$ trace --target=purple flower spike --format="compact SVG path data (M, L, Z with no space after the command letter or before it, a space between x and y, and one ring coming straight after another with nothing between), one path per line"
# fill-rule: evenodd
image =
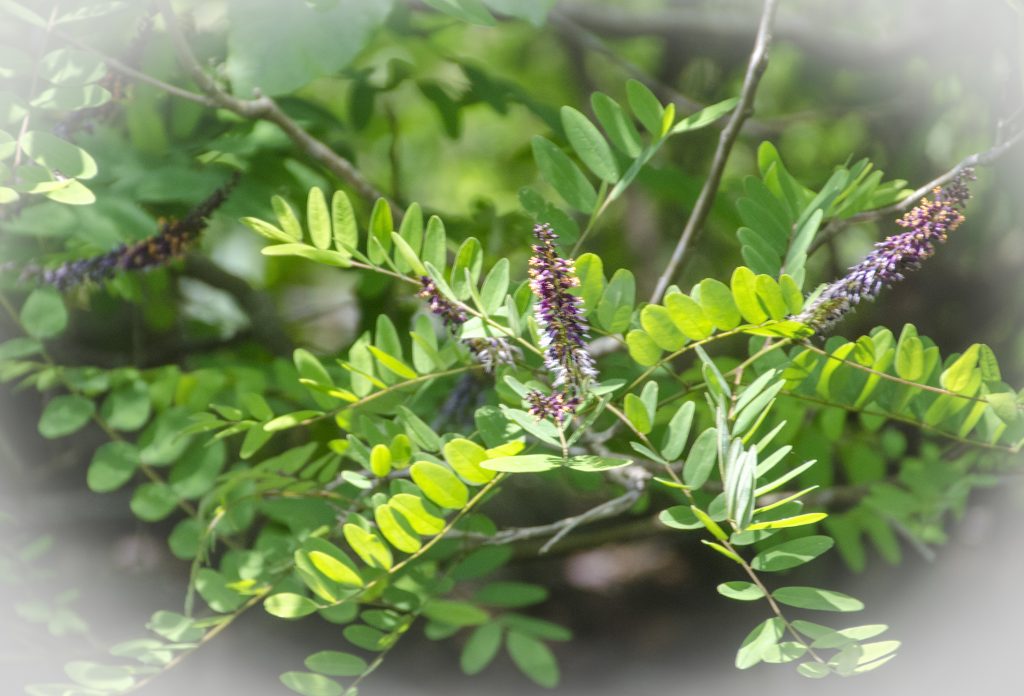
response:
M828 285L813 302L794 318L810 327L817 333L826 333L863 299L873 300L881 290L903 280L906 272L914 270L935 253L937 245L946 241L948 234L957 228L965 219L962 210L970 196L968 182L975 179L973 169L967 168L959 173L948 186L934 189L934 202L923 198L919 205L908 212L896 224L906 229L876 244L874 249L858 264L850 268L845 276Z
M63 291L88 282L101 283L113 277L120 271L146 270L165 265L184 254L198 238L204 229L211 214L224 203L239 179L236 172L226 184L219 188L181 219L161 222L158 232L148 238L129 244L122 244L107 252L91 257L66 262L54 268L43 268L32 264L22 270L21 281L34 280Z
M467 321L467 315L465 311L443 296L433 280L425 275L420 277L421 290L417 293L419 297L427 302L430 312L441 318L446 327L454 334L459 326Z
M526 394L526 400L529 405L529 413L538 419L550 419L559 424L574 413L581 403L581 399L577 396L568 394L558 389L548 396L538 390L532 390Z
M557 237L548 224L539 224L534 227L534 234L538 241L532 248L533 254L529 262L530 287L536 297L535 316L541 331L541 345L545 353L545 365L555 376L553 387L566 386L570 392L578 393L586 381L596 376L593 358L587 351L585 341L588 336L588 325L582 314L582 302L580 298L569 293L570 289L579 285L573 262L558 255L554 242Z

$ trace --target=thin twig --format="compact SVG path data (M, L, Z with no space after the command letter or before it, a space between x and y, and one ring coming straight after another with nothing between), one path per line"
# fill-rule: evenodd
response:
M319 162L334 174L349 184L359 196L372 203L379 198L385 198L349 160L336 153L327 144L313 136L287 115L273 99L261 94L252 99L240 99L224 91L203 69L184 35L168 0L158 0L158 5L180 62L202 91L217 105L248 119L266 120L276 125L309 157ZM395 220L401 220L402 212L393 202L388 200Z
M697 231L703 224L709 212L719 187L728 158L745 120L753 113L753 103L758 84L767 67L768 51L772 36L772 28L778 0L765 0L764 7L740 96L740 100L720 135L710 172L666 268L658 279L650 300L655 303L661 298L682 262L685 253Z
M914 191L898 202L882 208L862 212L843 219L836 218L829 223L809 248L808 255L812 254L822 246L830 242L848 226L856 223L874 221L880 218L899 214L918 204L923 197L931 193L936 187L940 187L952 180L966 168L991 165L1024 139L1024 128L1020 128L1016 134L1004 141L1000 141L987 150L972 154L964 158L949 170Z
M48 41L52 33L57 16L58 8L55 2L52 8L45 29L43 40L38 49L38 54L33 64L29 89L30 98L35 98L39 77L39 73L42 62L42 57L46 50ZM22 157L24 151L23 144L27 134L32 114L32 109L26 109L18 133L15 143L14 164L16 170L21 163Z
M544 554L568 533L582 525L617 516L631 507L642 494L642 489L632 489L617 497L606 501L577 515L541 525L503 529L493 536L471 533L466 533L456 536L482 542L487 545L504 545L538 538L551 537L538 552Z
M119 60L59 29L54 29L52 34L66 43L99 57L112 70L137 81L151 85L173 96L193 102L209 108L215 108L218 104L212 98L177 86L163 81L134 68Z

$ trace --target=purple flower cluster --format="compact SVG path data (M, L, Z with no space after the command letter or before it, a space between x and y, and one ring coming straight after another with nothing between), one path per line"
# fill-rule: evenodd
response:
M532 246L533 254L529 262L530 287L537 299L534 312L541 331L541 345L545 353L545 365L555 376L553 387L564 386L577 388L596 375L593 358L587 351L585 340L588 335L588 327L582 313L582 299L569 293L570 289L579 285L573 262L559 256L554 244L557 237L548 224L540 224L533 229L538 242Z
M937 245L946 241L948 234L957 228L965 219L962 210L970 196L968 182L975 179L973 169L967 168L959 173L948 186L934 189L934 200L922 199L919 205L908 212L896 223L906 229L876 244L874 249L858 264L850 268L845 276L828 285L814 301L794 318L810 327L817 333L827 332L863 299L873 300L883 288L888 287L904 279L904 273L914 270L935 253Z
M420 276L421 289L416 295L427 302L430 311L441 318L446 327L454 334L460 325L466 322L467 316L466 311L443 296L433 280L427 276Z
M541 346L544 350L545 365L554 375L553 386L556 390L547 398L539 392L531 392L528 396L531 413L539 417L551 417L559 422L578 407L585 383L597 374L592 357L587 350L588 325L583 316L581 298L569 293L570 289L579 285L573 261L560 257L554 243L557 236L548 224L537 224L533 231L537 241L532 247L533 254L529 262L530 287L537 299L534 311L541 333Z
M550 419L556 422L560 423L573 414L582 402L578 395L571 395L562 390L557 389L547 396L538 390L532 390L527 393L526 397L529 413L538 419Z
M35 280L62 291L87 282L102 282L111 278L118 272L124 270L142 270L164 265L183 254L198 237L205 227L209 217L227 198L239 178L236 173L226 184L218 189L181 219L162 222L157 233L145 239L129 244L122 244L112 250L96 256L66 262L54 268L44 268L33 265L24 268L21 274L21 280Z
M467 346L476 361L483 366L485 372L492 375L499 365L513 365L516 359L521 356L521 351L516 347L511 345L507 339L502 337L476 337L463 339L463 343Z
M462 339L462 343L466 345L475 360L482 365L486 373L492 374L499 365L511 365L521 355L520 351L509 343L507 339L500 337L475 337ZM457 332L459 327L467 321L468 315L464 309L444 296L432 279L426 276L420 276L421 289L416 295L427 302L429 310L440 318L454 336Z

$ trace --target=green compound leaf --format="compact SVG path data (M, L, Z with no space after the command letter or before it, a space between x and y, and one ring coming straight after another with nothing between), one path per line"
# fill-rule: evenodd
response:
M90 179L98 173L97 164L89 153L75 145L49 133L38 131L28 131L21 141L23 149L38 164L53 172L59 172L62 177L69 179Z
M307 225L312 243L318 249L324 250L329 249L333 235L332 231L331 218L324 193L319 187L312 187L309 192L307 200Z
M88 422L95 412L95 403L91 400L78 395L60 395L48 402L42 413L38 425L38 431L44 438L51 439L63 437L78 431Z
M729 288L721 282L714 279L709 278L702 281L699 286L700 292L700 305L708 319L719 329L725 331L735 328L741 323L741 317Z
M265 432L271 433L289 429L301 425L306 421L312 419L322 416L324 412L311 410L303 410L280 416L271 420L264 424L263 428Z
M444 528L446 522L442 518L435 516L427 511L421 498L415 495L403 493L395 495L388 501L388 505L403 517L417 534L426 535L432 535L440 533Z
M800 643L793 641L786 641L772 646L762 654L762 662L773 664L782 664L791 662L804 656L807 652L807 647Z
M625 269L619 269L613 275L598 304L597 311L598 323L610 333L622 333L629 328L636 296L636 286L635 279L632 273Z
M641 399L636 395L631 393L626 395L624 402L624 411L626 416L629 421L637 431L643 434L650 433L652 426L651 420L646 407Z
M564 461L564 465L568 468L578 471L587 472L597 472L624 467L631 464L633 460L611 457L606 457L594 455L579 455L570 458Z
M757 276L748 268L741 266L735 269L731 279L731 289L735 303L744 320L749 323L759 324L770 318L759 300L757 289Z
M826 611L847 612L858 611L864 608L863 602L843 593L811 587L799 586L778 588L771 595L780 603L799 608Z
M499 620L508 628L538 639L550 641L567 641L572 639L572 633L568 629L555 623L515 613L504 613Z
M225 613L231 612L239 608L244 602L246 597L230 587L227 578L221 573L209 568L203 568L197 574L195 583L196 589L209 606L216 612Z
M63 300L56 290L49 288L39 288L33 290L22 307L20 314L20 322L29 336L39 339L53 338L63 332L67 325L68 315Z
M392 457L391 452L388 446L383 444L377 444L372 449L370 453L370 469L374 476L380 478L384 478L390 473L392 466Z
M304 696L341 696L345 690L340 684L322 675L308 672L290 671L280 675L280 680L282 684L291 690Z
M175 557L185 561L193 559L198 555L203 538L204 531L200 523L195 518L187 518L178 522L168 537L168 546Z
M534 158L541 174L544 178L570 206L584 213L592 213L597 203L597 194L593 186L576 164L552 142L541 136L534 136L532 143Z
M422 611L423 615L433 621L459 627L482 625L490 620L490 614L485 610L467 602L439 599L432 599L425 604Z
M43 347L40 341L33 338L23 336L10 339L0 344L0 361L12 360L31 356L40 353Z
M358 248L359 240L359 234L354 212L351 202L346 193L342 191L337 191L333 194L331 205L332 227L335 248L340 252L347 252Z
M368 256L373 264L382 264L388 258L392 244L392 233L394 229L393 218L390 206L384 198L378 198L371 211L369 223Z
M87 661L72 661L65 665L65 673L75 682L91 689L98 689L108 692L118 693L127 690L134 684L135 680L129 668L105 665ZM78 693L77 689L62 693Z
M665 296L664 301L666 307L670 313L673 321L683 334L692 340L697 341L706 339L714 332L714 326L702 308L692 297L678 292L670 292Z
M265 256L293 256L306 259L321 264L342 268L348 268L351 264L351 260L348 254L331 250L321 250L301 243L291 243L268 246L261 249L261 254Z
M473 675L479 673L491 663L500 649L504 630L500 623L491 622L479 626L472 632L463 647L460 657L460 668L466 675Z
M515 630L510 629L506 639L506 649L512 660L522 673L538 684L548 688L554 688L558 684L560 677L558 666L553 654L545 644L533 637Z
M641 325L657 346L665 351L674 352L680 349L687 342L687 338L674 321L671 313L666 307L659 305L647 305L641 310L640 317Z
M295 240L288 234L276 226L263 220L253 217L242 217L241 222L260 235L269 240L281 244L292 244Z
M487 452L479 445L469 440L461 438L456 438L445 444L443 448L444 458L460 477L467 482L474 485L481 485L490 481L496 475L495 470L483 467L482 463L487 459Z
M290 204L281 196L276 195L271 198L271 205L279 224L281 230L294 242L301 243L303 236L302 225Z
M547 589L543 586L527 583L511 581L498 581L487 584L474 594L474 600L482 604L496 607L513 608L529 606L540 603L546 600L549 594Z
M565 462L560 456L550 455L520 455L508 457L499 457L482 462L481 466L486 469L512 473L530 473L547 471L561 467Z
M788 541L761 552L752 560L751 565L755 570L771 572L790 569L808 562L829 550L834 545L834 541L830 537L821 535L813 535Z
M561 121L569 142L582 162L598 177L609 184L614 184L620 176L618 165L609 145L595 125L582 113L568 105L561 108Z
M710 105L679 121L670 131L672 135L695 130L708 126L716 121L735 107L738 102L738 97L733 97L714 104Z
M94 454L87 472L87 484L90 490L99 493L109 492L118 489L132 478L140 463L139 451L133 444L125 442L109 442L100 446Z
M980 354L980 344L975 343L971 346L961 355L945 370L940 374L940 385L947 390L968 395L974 395L969 388L972 382L977 367Z
M450 509L460 509L466 505L469 495L467 487L446 467L427 461L418 461L410 467L410 473L413 480L426 496L431 501L442 507Z
M639 329L629 331L626 337L627 346L630 357L641 366L645 367L649 367L657 364L664 352L658 346L647 332Z
M811 647L818 648L839 649L875 637L888 630L888 626L884 624L863 625L839 630L834 630L808 622L800 622L799 628L795 621L793 626L814 639Z
M662 511L659 515L659 521L666 526L676 529L687 530L699 529L703 527L703 523L699 520L688 505L674 506Z
M481 310L489 315L493 315L497 311L504 306L510 280L510 263L507 258L501 258L494 265L481 286L480 295L482 303Z
M138 430L148 421L151 414L150 392L148 386L143 381L135 381L130 383L123 385L112 391L104 401L101 410L101 416L108 426L116 430L128 432Z
M307 668L315 672L329 676L340 677L357 676L363 673L368 667L367 662L362 658L352 654L339 651L324 650L313 654L307 657L304 663Z
M414 553L422 547L422 543L418 537L408 531L394 511L388 504L383 504L374 509L374 518L379 531L394 548L405 553Z
M773 617L764 621L752 630L744 640L737 653L735 664L738 669L747 669L762 661L766 652L778 643L785 631L785 623L780 617Z
M797 671L801 676L813 679L819 679L827 677L832 672L827 666L817 662L805 662L798 666Z
M585 312L589 315L595 311L606 286L603 270L603 263L600 257L592 253L584 253L575 260L575 270L580 283L577 291L583 302Z
M746 531L754 531L766 529L778 529L808 525L819 522L827 517L827 513L808 513L780 519L761 522L756 522L746 527Z
M358 573L354 565L340 549L332 549L335 553L331 554L317 550L309 551L308 556L309 560L315 568L330 580L339 584L357 587L362 587L365 583Z
M731 581L717 585L717 591L722 595L733 600L744 601L752 601L760 599L766 596L764 590L752 583L744 581Z
M690 450L685 460L683 471L683 479L687 486L697 489L702 487L709 477L714 468L717 461L717 454L718 430L710 427L699 435Z
M280 618L291 619L300 618L312 614L321 607L307 597L293 593L284 592L272 595L265 600L264 605L265 610L272 615Z
M656 137L662 136L664 108L650 89L637 80L631 79L626 82L627 100L634 114L648 132Z
M375 533L368 531L353 523L346 523L343 527L343 535L355 553L368 565L386 570L390 569L393 564L393 557L391 551Z
M378 629L365 625L351 625L344 629L343 634L348 641L359 647L369 651L378 652L388 647L392 644L394 639L387 634Z
M591 104L594 112L613 145L624 154L633 159L640 155L642 148L642 143L639 133L634 125L632 120L618 103L610 97L600 92L594 92L591 97Z

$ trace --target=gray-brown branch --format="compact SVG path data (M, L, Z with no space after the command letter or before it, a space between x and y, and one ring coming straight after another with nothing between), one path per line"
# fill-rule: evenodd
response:
M767 67L769 46L772 38L772 27L779 0L765 0L761 18L738 103L725 127L720 134L710 171L689 218L664 271L659 278L650 299L651 303L659 301L679 268L686 252L697 232L706 219L718 190L728 158L745 120L753 113L753 104L758 84Z

